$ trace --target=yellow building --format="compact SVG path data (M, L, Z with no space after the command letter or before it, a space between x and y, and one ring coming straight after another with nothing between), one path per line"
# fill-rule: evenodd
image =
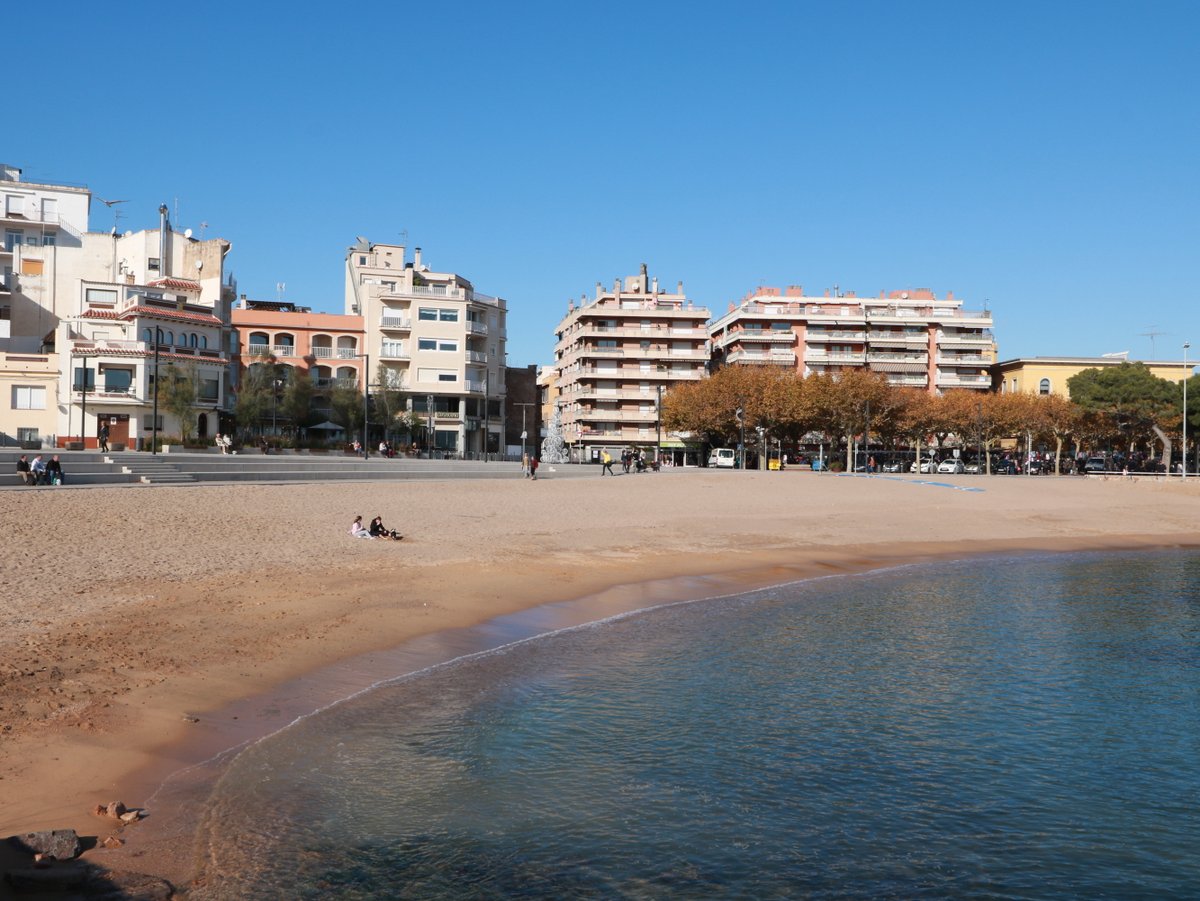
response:
M1142 362L1154 376L1178 383L1190 375L1195 364L1181 361L1128 361L1122 356L1108 357L1042 357L1018 358L997 363L992 368L993 390L1001 393L1016 392L1058 395L1069 398L1068 380L1083 370L1119 366L1126 362Z
M59 415L58 389L59 371L59 356L54 353L0 353L0 446L52 446L58 429Z

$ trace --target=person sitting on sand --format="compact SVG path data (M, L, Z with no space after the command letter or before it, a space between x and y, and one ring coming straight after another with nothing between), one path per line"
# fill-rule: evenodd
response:
M382 538L399 541L404 537L396 531L387 529L382 522L381 516L377 516L371 522L369 529L369 533L371 537Z
M358 514L355 518L349 530L349 534L353 537L371 539L374 537L363 525L362 520L362 516Z

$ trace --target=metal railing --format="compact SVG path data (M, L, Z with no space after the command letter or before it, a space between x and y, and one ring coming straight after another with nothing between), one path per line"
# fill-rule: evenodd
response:
M381 316L380 323L381 328L390 329L411 329L411 319L407 317Z

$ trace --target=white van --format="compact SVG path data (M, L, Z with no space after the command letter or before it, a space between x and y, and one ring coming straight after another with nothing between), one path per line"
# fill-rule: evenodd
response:
M708 463L709 467L733 468L736 464L736 453L734 449L726 448L716 448L711 451Z

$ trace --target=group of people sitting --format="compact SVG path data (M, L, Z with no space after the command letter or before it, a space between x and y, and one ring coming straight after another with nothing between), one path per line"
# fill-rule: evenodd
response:
M230 453L232 446L232 437L228 434L217 433L215 437L215 446L220 449L222 454L226 454Z
M54 455L47 462L41 454L37 454L32 461L28 460L27 455L22 454L16 463L16 470L19 477L25 485L63 485L63 472L59 455Z
M354 519L348 533L353 537L358 538L376 539L377 538L398 541L402 540L403 536L395 530L385 527L380 516L376 516L371 522L369 528L363 526L362 516L358 515Z

